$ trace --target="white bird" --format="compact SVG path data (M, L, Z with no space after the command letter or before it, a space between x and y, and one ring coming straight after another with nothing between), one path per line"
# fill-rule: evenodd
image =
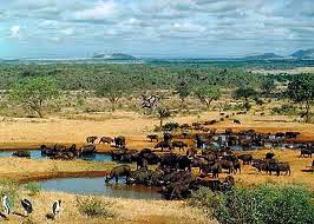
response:
M5 210L5 214L9 215L11 211L11 210L8 197L6 196L8 195L4 195L2 199L2 204Z
M60 216L61 208L61 200L56 201L54 202L52 207L52 211L55 217L58 215L59 216Z
M33 207L31 202L27 199L23 199L22 201L21 199L21 204L24 210L25 214L25 216L27 216L33 212Z

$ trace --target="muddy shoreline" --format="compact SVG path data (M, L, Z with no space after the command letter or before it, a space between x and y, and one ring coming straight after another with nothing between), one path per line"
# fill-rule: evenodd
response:
M0 144L0 152L8 152L23 151L27 151L36 150L40 151L40 145L28 146L25 147L21 146L14 146L10 147L6 146L1 146ZM96 154L100 154L109 155L111 154L111 150L113 149L109 149L107 150L101 150L96 152ZM48 144L47 144L48 146L50 145Z
M89 178L98 177L104 177L110 172L108 171L77 171L73 172L69 171L62 171L60 172L44 172L28 173L25 175L21 175L17 176L13 174L3 174L2 173L1 178L5 178L14 180L18 183L22 184L30 182L34 182L37 181L54 179L65 178L76 178L85 177Z

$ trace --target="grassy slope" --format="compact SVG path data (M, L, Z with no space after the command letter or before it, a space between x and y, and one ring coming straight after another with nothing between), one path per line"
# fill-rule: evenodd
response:
M74 161L69 161L43 160L35 160L19 158L0 158L0 177L13 179L17 181L24 181L30 179L40 179L52 177L71 176L75 176L76 173L86 174L91 176L99 174L103 176L105 171L110 171L115 164L116 163L106 163L90 162L78 160ZM99 172L103 170L104 172Z
M90 218L79 213L77 206L75 195L60 193L43 192L30 198L32 199L34 206L34 213L29 218L35 223L46 223L45 215L49 212L51 212L52 203L56 200L61 199L63 200L63 210L60 219L55 220L54 223L84 224L87 223L91 224L102 223L134 223L138 224L142 223L159 224L167 223L172 224L178 223L183 224L196 223L200 224L204 223L214 223L204 216L200 210L185 206L185 202L171 201L148 201L146 200L118 199L98 197L108 204L108 208L114 215L114 217L109 219L103 218ZM20 217L11 215L8 223L21 223L21 220L26 220ZM17 205L14 211L22 212L22 209Z

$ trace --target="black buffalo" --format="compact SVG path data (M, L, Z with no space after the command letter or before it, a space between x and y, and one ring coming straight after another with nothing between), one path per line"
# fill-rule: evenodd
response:
M131 172L131 167L128 165L120 165L115 167L111 170L111 171L109 175L106 176L105 181L107 183L108 183L114 178L115 178L115 182L118 183L119 177L126 177L126 178L130 176Z

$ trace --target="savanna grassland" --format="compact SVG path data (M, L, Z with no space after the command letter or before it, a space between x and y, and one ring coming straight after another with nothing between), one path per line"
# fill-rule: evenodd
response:
M314 142L313 105L314 95L314 76L311 62L288 62L260 63L256 62L220 63L198 63L194 62L170 63L155 61L147 64L0 64L0 87L1 91L0 108L0 149L5 150L20 150L37 148L41 145L70 144L84 145L87 136L126 136L127 148L140 150L146 147L153 148L154 144L147 140L146 135L150 133L156 133L161 137L163 128L159 126L168 122L189 123L215 120L219 122L207 127L223 131L228 127L236 131L252 129L264 133L286 131L296 131L301 133L296 140L302 142ZM30 196L29 191L18 184L14 184L18 197L27 196L33 200L36 211L27 219L12 217L8 223L44 223L46 214L52 201L62 197L64 204L63 216L54 223L216 223L214 219L207 217L201 209L188 206L185 201L156 201L129 199L115 199L97 196L96 198L113 214L91 218L79 211L77 197L84 197L60 192L46 192L42 191ZM113 161L109 163L77 160L70 161L52 160L38 160L15 158L0 158L0 178L13 180L17 183L45 178L73 176L102 176L116 165ZM299 151L279 148L265 149L251 152L255 158L262 158L268 151L274 151L280 161L290 162L292 172L291 176L270 176L256 172L251 166L244 166L241 174L234 175L238 186L251 187L264 183L289 184L301 184L314 191L314 174L300 171L310 165L313 158L299 158ZM150 108L143 108L142 100L152 96L158 98L158 103ZM113 149L108 145L101 144L96 146L98 152L108 152ZM220 121L222 112L231 116ZM246 111L245 115L231 115L240 111ZM1 187L5 190L8 185L4 183ZM194 142L183 140L191 146ZM310 94L304 94L303 90L309 90ZM241 124L233 123L236 118ZM168 112L161 113L161 109Z

